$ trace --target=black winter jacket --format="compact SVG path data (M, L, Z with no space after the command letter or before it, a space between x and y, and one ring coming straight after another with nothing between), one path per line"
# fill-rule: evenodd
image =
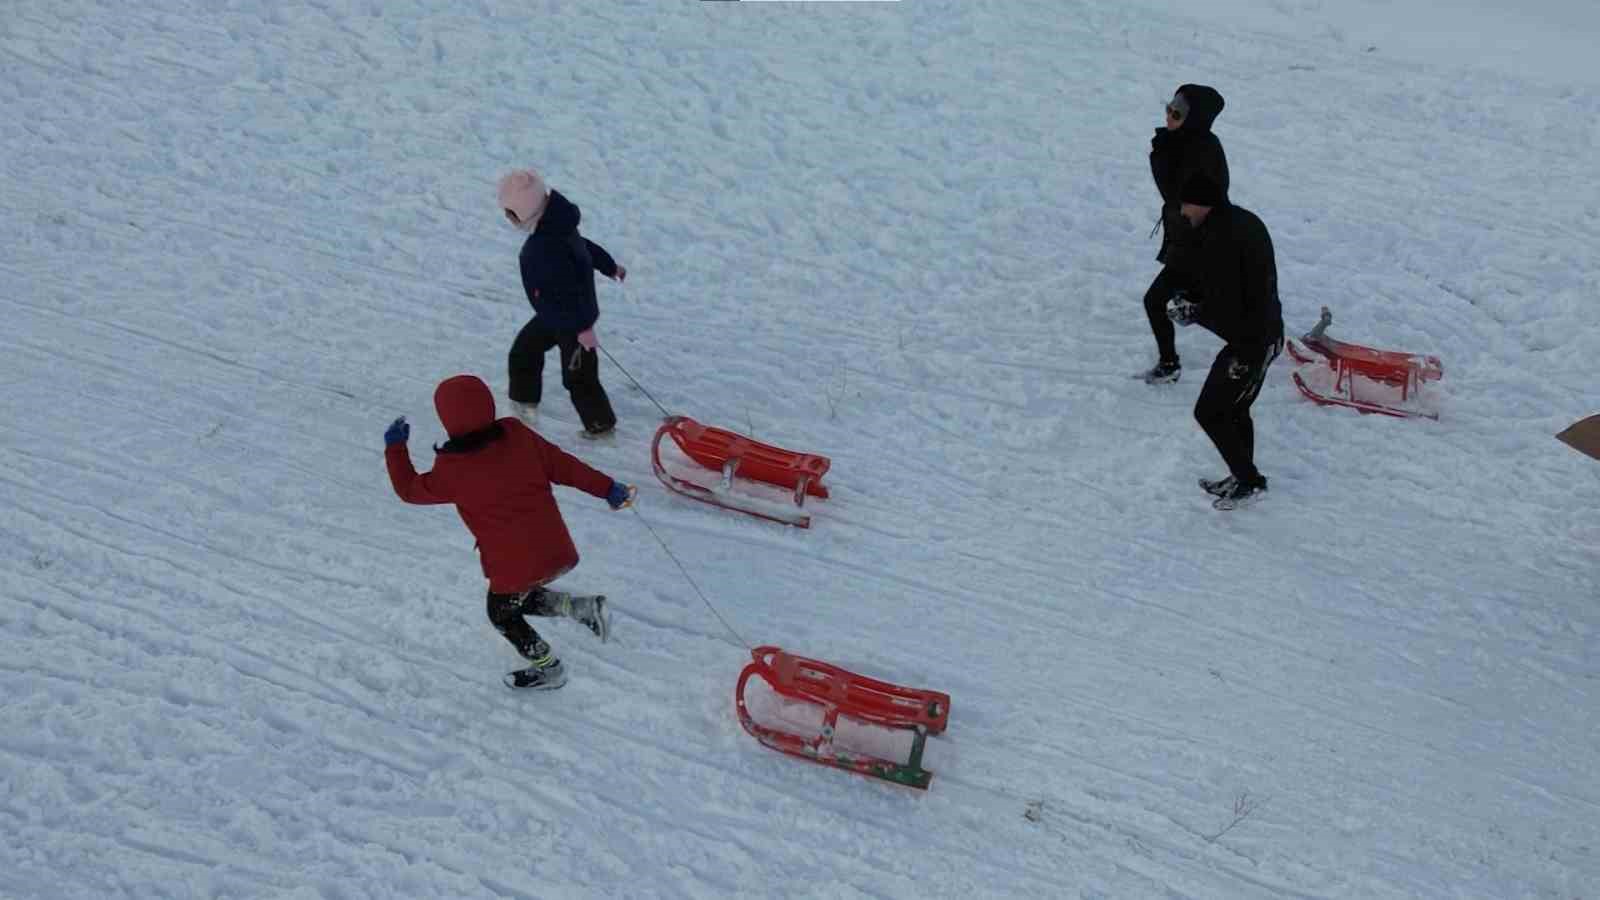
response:
M1201 304L1196 321L1230 344L1266 344L1284 336L1273 245L1265 224L1254 214L1241 207L1226 204L1213 208L1199 229L1192 229L1195 239L1192 268L1185 274Z
M538 320L551 331L576 334L594 326L599 313L593 272L597 270L608 277L614 277L617 270L615 261L603 247L583 237L578 231L581 215L579 208L557 191L551 190L546 208L533 233L528 236L520 252L520 269L525 292Z
M1227 195L1230 181L1227 160L1221 142L1210 129L1225 105L1224 97L1212 87L1185 83L1177 90L1189 104L1189 112L1178 130L1157 129L1151 143L1150 163L1152 175L1162 199L1163 242L1157 260L1170 264L1169 252L1174 241L1183 241L1189 232L1179 213L1181 190L1190 176L1202 172L1211 177Z

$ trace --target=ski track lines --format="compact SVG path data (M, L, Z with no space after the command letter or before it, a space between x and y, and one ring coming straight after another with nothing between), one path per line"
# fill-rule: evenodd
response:
M242 674L258 681L268 682L270 694L286 690L296 697L304 695L331 709L330 713L318 714L318 720L325 716L332 721L338 721L352 713L379 716L381 709L372 708L370 701L363 700L362 693L353 693L351 688L330 684L318 676L282 678L271 673L283 667L257 654L252 660L254 664L245 669ZM116 598L129 593L143 594L130 586L98 586L98 589L87 589L81 594L59 604L49 604L51 609L88 610L120 609L129 614L116 627L103 622L94 629L103 635L97 639L78 639L78 644L93 647L106 647L117 635L125 632L141 612L148 612L137 605L119 603ZM353 647L363 647L363 636L354 628L345 628L335 634L320 634L322 625L314 629L314 644L330 652L347 653ZM164 855L157 842L127 840L122 846L163 856L169 862L179 863L179 869L184 862L196 865L205 862L217 863L216 858L207 858L200 855L173 852ZM161 658L181 658L195 652L184 653L184 646L195 639L191 636L179 637L178 647L155 644L146 644L147 656ZM378 765L378 769L398 769L397 778L416 778L420 769L426 769L427 761L419 761L409 765L403 765L393 761L386 765ZM157 618L160 625L152 634L184 634L184 628L179 621ZM135 671L143 668L137 654L132 658L111 656L108 661L119 668ZM251 603L251 612L245 614L259 628L267 625L266 611ZM49 520L77 520L83 517L54 514L39 523L48 527ZM347 838L360 838L363 845L373 841L373 835L362 833L346 834ZM276 588L289 594L306 590L307 585ZM171 594L169 586L159 584L152 586L152 593ZM189 538L183 538L164 532L156 532L169 540L176 537L183 544L191 543ZM402 657L404 665L420 665L422 658ZM62 560L58 563L65 569L73 569L75 560ZM278 706L270 697L261 701L258 706ZM40 481L47 482L54 473L46 471L40 474ZM97 665L92 657L86 663L86 668L93 672ZM179 591L178 595L170 598L178 602L191 591ZM387 666L391 671L381 671L378 677L393 677L392 666ZM58 547L71 542L57 539L52 542ZM345 829L333 826L333 834L343 834ZM331 592L318 589L317 593L327 597ZM662 824L642 828L647 833ZM216 556L213 551L207 551L202 556L211 557ZM440 743L445 743L449 735L440 735ZM616 736L620 740L629 737L626 732ZM757 756L766 761L765 753L758 751ZM242 635L242 642L250 642L250 637ZM139 556L149 558L148 552L139 552ZM358 673L353 676L359 683L362 679ZM378 841L379 846L387 846L387 841ZM270 819L275 810L266 810ZM474 684L471 689L480 690L480 685ZM101 685L94 683L94 689L101 690ZM246 565L251 560L241 559ZM580 810L571 810L575 816ZM664 677L670 677L670 673L664 673ZM590 775L590 781L598 775ZM111 595L106 598L107 588ZM141 569L150 569L145 564ZM200 653L204 658L209 653ZM339 759L338 754L334 754L334 759ZM181 553L175 559L182 559ZM235 578L239 574L235 568ZM150 641L155 641L155 637L150 637ZM12 673L20 677L22 673ZM333 748L342 752L343 748ZM567 873L571 878L575 873ZM363 662L357 659L357 665ZM863 878L868 873L861 873Z
M25 3L0 34L0 58L16 68L5 177L26 210L0 271L32 289L4 297L0 414L16 444L1 484L0 623L21 650L0 663L0 822L23 839L0 850L0 894L130 896L596 896L981 896L1339 897L1570 894L1594 868L1593 669L1592 553L1559 520L1600 495L1576 462L1499 437L1508 426L1541 433L1585 395L1581 369L1542 382L1522 370L1530 347L1583 356L1596 339L1569 324L1596 282L1592 192L1531 190L1505 204L1457 187L1454 172L1510 161L1506 179L1575 168L1545 142L1558 94L1501 104L1493 79L1446 77L1382 61L1342 91L1389 98L1370 118L1333 104L1322 126L1261 112L1277 78L1309 97L1343 51L1260 35L1195 46L1187 23L1050 4L1017 7L1003 28L954 3L922 16L872 10L801 69L783 64L830 28L825 19L729 20L698 10L661 13L698 29L687 42L628 39L636 17L603 11L549 27L586 29L538 100L489 85L526 82L522 38L471 17L526 13L486 1L443 15L409 3L373 17L320 8L299 19L142 8L106 16ZM668 494L642 455L658 411L607 365L623 437L582 446L553 370L546 375L553 438L644 491L639 511L741 635L954 695L951 731L930 743L934 790L918 795L772 754L737 728L729 694L745 655L638 521L577 493L560 497L586 561L570 585L613 595L617 637L601 648L569 622L544 627L574 674L562 692L528 698L494 684L515 659L482 621L482 585L454 514L399 506L385 482L377 436L393 415L409 415L418 465L439 435L429 397L439 375L478 370L504 398L504 350L527 314L513 264L518 237L493 223L492 178L538 145L537 163L585 208L586 231L630 266L627 289L602 282L602 340L667 408L835 459L809 533L761 523ZM1149 130L1120 123L1169 89L1151 67L1239 85L1223 122L1242 202L1261 213L1277 237L1291 334L1334 305L1336 334L1445 356L1445 422L1381 423L1300 403L1279 364L1257 409L1272 498L1245 516L1217 517L1192 483L1216 464L1189 411L1216 343L1181 332L1187 379L1157 392L1127 377L1149 361L1138 298L1153 271L1142 149ZM1118 131L1065 140L1048 118L1018 116L1010 92L1042 78ZM1344 134L1362 132L1397 160L1439 135L1433 163L1371 172ZM1525 259L1567 259L1576 273L1542 296ZM1085 81L1080 56L1110 39L1130 45ZM928 62L953 45L965 61L958 92ZM1458 213L1455 229L1405 229L1417 208ZM1248 822L1215 839L1243 791L1262 801ZM926 199L938 191L969 198L957 217ZM1508 522L1541 542L1494 547ZM1396 298L1437 305L1438 316L1396 313ZM1525 390L1525 410L1474 400Z
M336 717L348 717L351 710L367 714L356 718L381 716L381 711L371 708L370 703L349 695L349 689L328 683L322 678L309 673L297 673L307 677L292 677L288 679L259 671L247 671L249 675L258 678L281 690L288 690L295 695L308 692L312 700L321 700L323 705L330 706L330 715ZM590 801L610 801L612 794L608 787L618 780L618 773L595 772L572 773L574 780L590 786L590 791L586 791L587 801L580 804L562 793L558 793L553 796L540 796L538 805L545 808L554 805L553 813L562 815L563 820L571 820L565 817L577 817L594 814L595 810ZM397 778L405 781L403 777L418 778L428 770L437 769L442 759L419 759L408 764L398 764L394 761L383 761L379 758L378 774L355 778L357 785L372 778ZM672 753L672 747L678 741L669 741L660 748L674 758L674 767L686 767L690 772L661 776L670 778L685 777L718 777L717 768L703 761L697 756L686 756L682 753ZM483 767L505 767L515 772L523 767L537 767L544 764L547 768L553 762L548 759L527 759L521 762L510 762L505 759L494 759L494 756L504 756L509 748L502 746L484 754L488 759L483 760ZM664 831L673 831L682 830L682 826L672 818L672 810L663 810L667 818L661 822L639 822L629 823L636 828L629 828L630 833L645 834L660 834ZM426 736L436 740L428 741L436 746L458 746L465 742L471 749L486 750L481 746L472 746L472 741L465 739L468 736L450 729L444 729ZM638 740L640 733L634 726L624 729L610 729L613 740ZM569 732L582 729L563 722L550 722L545 727L551 731L549 738L562 737L559 732ZM522 785L522 790L526 791L530 785L541 785L547 781L540 778L531 781L524 778L513 778L509 785L496 785L496 789L508 786ZM364 845L375 840L369 825L362 833L347 834L347 838L358 838ZM625 823L630 819L626 800L618 803L621 809L609 809L608 814L619 815ZM455 680L465 685L467 689L477 693L483 686L459 677ZM462 716L450 716L446 714L445 718L449 725L469 725L470 721L462 721ZM379 818L387 809L366 809L364 814ZM436 679L429 679L429 684L433 684L437 687L450 687L450 679L441 682ZM342 759L333 759L334 769L341 769L350 763ZM90 599L75 599L80 606L90 610ZM614 796L629 799L629 791L619 789ZM522 749L527 753L538 754L538 744ZM762 754L753 754L758 761L766 762L769 758ZM549 873L553 876L572 876L579 873ZM598 687L616 687L616 685L597 685L595 692L605 695ZM178 628L174 628L174 623L164 623L172 631L182 631ZM257 660L276 669L283 666L276 666L266 660ZM341 753L352 753L352 748L344 748L337 748ZM129 665L125 668L136 669L142 668L134 660L134 665ZM174 657L174 653L160 652L161 657ZM263 702L279 706L271 697ZM511 722L499 721L490 724L509 725ZM947 847L946 854L954 853L955 847ZM455 810L458 815L460 810L452 804L447 808ZM158 647L146 647L154 655ZM401 713L396 709L390 709L389 715ZM421 663L422 660L404 660L408 663ZM562 746L562 741L549 741L557 746ZM140 611L123 607L127 613ZM839 796L851 796L847 791L842 791ZM401 774L397 777L389 770L396 770ZM303 683L307 681L311 681L309 689ZM418 727L418 722L411 722L412 727ZM494 738L494 743L503 743L498 738ZM339 825L334 825L334 831L339 831ZM344 725L344 730L349 730L350 725ZM557 765L557 774L563 768ZM101 689L101 685L95 684L96 689ZM387 841L375 841L382 845ZM583 866L576 866L580 872ZM738 830L734 830L732 834L738 834ZM577 694L581 697L582 689ZM118 682L110 682L113 686ZM710 881L717 882L713 877ZM670 684L669 680L663 684Z
M396 714L399 710L382 710L374 708L370 702L350 693L353 687L338 686L327 681L325 677L259 657L252 660L256 665L247 667L241 672L250 678L263 681L277 691L287 691L293 696L304 696L315 702L311 706L324 706L329 709L325 714L320 711L301 711L301 715L320 720L326 714L336 720L349 718L351 713L358 713L357 720ZM418 779L448 760L432 759L416 759L403 765L397 760L378 757L378 777L393 777L399 780ZM129 613L129 617L116 626L101 624L95 630L106 632L125 631L131 621L143 617L137 614L149 612L127 604L95 604L92 597L74 597L70 604L63 604L60 608L89 611L95 614L106 606ZM594 811L588 803L579 805L562 795L539 797L541 807L550 806L553 800L557 812L572 816L580 816ZM439 747L457 747L468 737L449 728L428 735L429 743ZM605 773L589 772L573 776L596 788L589 794L593 799L606 800L609 794L603 789ZM685 757L681 754L672 754L678 757L674 764L695 770L711 767L711 772L692 771L688 777L715 776L716 768L693 757ZM149 655L169 659L195 656L193 649L188 653L174 653L173 649L147 643L142 649ZM482 764L484 768L508 768L514 771L520 766L494 757L505 754L509 748L496 747L497 752L489 752ZM681 830L682 826L672 821L668 810L669 820L662 822L637 822L641 834L658 834L664 826L669 826L669 830ZM127 691L125 684L113 679L102 684L101 679L93 678L91 684L95 690L109 689ZM616 740L638 739L640 735L635 729L616 729L611 737ZM210 647L201 649L200 657L234 655L235 651ZM164 626L153 633L183 633L174 621L159 622ZM141 671L140 660L116 660L120 667L132 671ZM474 692L482 689L477 679L460 679L455 679ZM524 792L530 783L536 785L547 783L542 779L514 779L513 783L522 784ZM551 722L545 728L557 732L574 729L564 723ZM259 704L279 708L283 706L282 702L269 696L261 700ZM458 716L444 716L449 724L460 726L470 725ZM365 752L348 747L335 747L341 756L352 752L365 757ZM350 761L336 757L331 761L335 770L350 765ZM541 764L536 758L519 764L532 768ZM184 641L202 644L214 643L191 636ZM448 687L449 679L442 683L434 679L428 679L426 683ZM273 673L284 669L294 674L287 678ZM626 808L610 811L627 819ZM360 834L363 843L372 842L372 835ZM381 816L383 809L368 809L368 813ZM276 714L280 717L295 715L292 705L289 712ZM311 732L319 729L302 726L296 730ZM408 664L422 663L420 659L405 659ZM13 671L13 677L21 677L27 673ZM341 644L354 643L354 638L346 638ZM537 753L536 745L523 749ZM346 724L336 734L349 729L352 725ZM492 724L504 726L512 723L501 721ZM175 699L169 693L164 699L171 702ZM660 749L670 751L671 742ZM192 705L185 697L181 705ZM412 722L412 727L417 729L420 723ZM759 759L766 760L766 756L758 754ZM251 692L245 690L244 695L249 696ZM562 746L558 740L554 746ZM544 764L549 765L550 761L545 759ZM124 701L124 706L133 701ZM324 738L331 741L338 738Z
M343 642L354 644L359 644L359 636L351 634L343 636ZM341 698L337 698L327 701L336 705L341 702ZM355 706L356 704L352 703L349 698L342 698L345 703ZM93 602L89 598L82 601L86 603ZM918 585L921 588L926 586Z
M1329 716L1330 722L1326 730L1330 732L1329 740L1333 739L1332 735L1346 729L1351 725L1367 728L1390 739L1406 740L1401 733L1367 724L1368 716L1336 712ZM999 628L1015 629L1020 625L1014 617L1002 613L993 620L970 626L945 629L951 634L966 634ZM1279 696L1274 692L1268 691L1266 695L1280 702L1286 701L1298 707L1298 711L1288 714L1288 718L1301 718L1308 712L1315 715L1328 713L1316 704L1307 705L1297 702L1292 698ZM939 585L923 583L919 580L913 581L897 578L887 579L894 585L923 593L938 592ZM1129 654L1134 659L1161 658L1160 642L1156 641L1147 646L1135 645L1126 649L1136 651ZM1252 647L1247 643L1242 649L1237 648L1217 654L1223 658L1233 657L1256 658L1261 656L1261 647ZM982 607L998 604L1004 607L1011 607L1016 602L1004 597L986 596L975 590L974 595L980 598L975 605ZM1004 748L1007 754L1016 747L1002 732L986 736L985 742ZM1082 654L1084 648L1067 645L1061 648L1060 656L1065 659L1074 659ZM1072 591L1059 591L1048 596L1055 602L1072 603ZM1075 630L1058 624L1048 632L1053 635L1070 634ZM1286 717L1282 710L1260 718L1269 721L1280 721ZM1234 632L1230 637L1259 641L1265 637L1258 635L1241 635ZM1392 785L1377 785L1387 791L1403 790ZM876 594L891 593L895 588L891 586L888 591L869 589ZM1370 704L1371 698L1357 699L1357 704ZM851 567L854 575L858 577L863 571L858 567ZM1087 703L1083 697L1074 696L1074 703ZM1192 660L1188 665L1197 668L1204 663ZM929 496L943 496L941 491L929 491ZM1091 653L1098 660L1106 654L1102 652ZM1116 713L1107 709L1108 717L1116 719ZM1284 649L1293 651L1297 649L1291 645L1285 645ZM1303 648L1303 652L1309 657L1313 651ZM958 597L951 602L961 603L966 601ZM996 561L1003 567L1005 563L1002 557ZM773 547L767 547L764 552L772 553ZM1034 589L1030 586L1027 593L1035 593ZM1063 728L1062 732L1071 733L1071 729ZM1252 690L1247 681L1244 689ZM953 691L958 694L964 693L952 687ZM1086 646L1095 647L1093 643L1086 642ZM1046 702L1045 698L1039 698L1038 702ZM1097 638L1087 636L1091 642ZM1291 576L1285 572L1286 581ZM1179 555L1174 551L1168 551L1173 555ZM832 565L838 565L831 561L825 561ZM1431 697L1435 702L1441 698ZM1128 598L1138 603L1137 598ZM1232 748L1237 753L1241 748ZM976 705L984 706L980 700ZM963 708L970 708L973 704L969 704ZM1413 801L1421 798L1412 796ZM957 721L961 718L958 711ZM1168 608L1167 612L1176 612ZM1432 695L1425 695L1424 700ZM1577 813L1582 814L1581 808Z

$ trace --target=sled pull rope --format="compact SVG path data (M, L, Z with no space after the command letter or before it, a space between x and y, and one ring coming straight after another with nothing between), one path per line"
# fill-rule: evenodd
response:
M631 508L639 520L651 534L707 607L735 640L747 650L752 650L753 646L735 630L714 606L684 565L635 505ZM664 417L672 416L652 394L617 361L602 344L599 349L613 365L661 411Z
M671 415L659 401L615 359L603 345L598 348L614 366L658 408L665 418Z
M636 505L632 507L635 514L658 543L677 566L679 570L707 607L730 634L747 650L755 649L728 622L715 607L683 564L657 532L643 516Z

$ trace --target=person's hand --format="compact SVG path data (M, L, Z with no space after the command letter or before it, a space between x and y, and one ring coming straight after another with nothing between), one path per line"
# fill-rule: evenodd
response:
M1187 326L1193 324L1198 317L1200 304L1193 301L1183 292L1178 292L1167 302L1167 312L1169 319L1179 326Z
M632 504L636 496L636 488L631 485L626 485L620 482L613 481L606 498L607 502L613 510L620 510L626 508Z
M619 283L625 282L626 274L626 269L620 264L615 265L615 272L612 278Z
M576 336L578 344L586 350L590 351L594 351L598 345L597 337L594 328L592 327L580 333Z
M409 439L410 427L403 416L396 419L387 429L384 434L385 445L390 446L404 443Z

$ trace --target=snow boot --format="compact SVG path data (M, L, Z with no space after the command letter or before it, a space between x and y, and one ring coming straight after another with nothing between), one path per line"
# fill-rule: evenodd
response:
M1267 492L1267 480L1263 477L1257 481L1251 482L1241 482L1237 481L1229 487L1227 493L1217 497L1212 504L1215 509L1226 511L1232 510L1251 505L1263 497Z
M1174 383L1178 381L1181 375L1181 363L1177 360L1161 360L1152 368L1141 375L1142 379L1148 384L1153 385Z
M585 626L604 643L609 637L610 618L606 606L606 597L602 595L579 597L569 597L564 606L567 615Z
M515 689L551 690L563 686L566 681L564 668L560 660L554 657L547 642L541 639L535 639L532 644L524 648L519 648L519 652L532 664L528 667L507 673L503 678L507 686Z

